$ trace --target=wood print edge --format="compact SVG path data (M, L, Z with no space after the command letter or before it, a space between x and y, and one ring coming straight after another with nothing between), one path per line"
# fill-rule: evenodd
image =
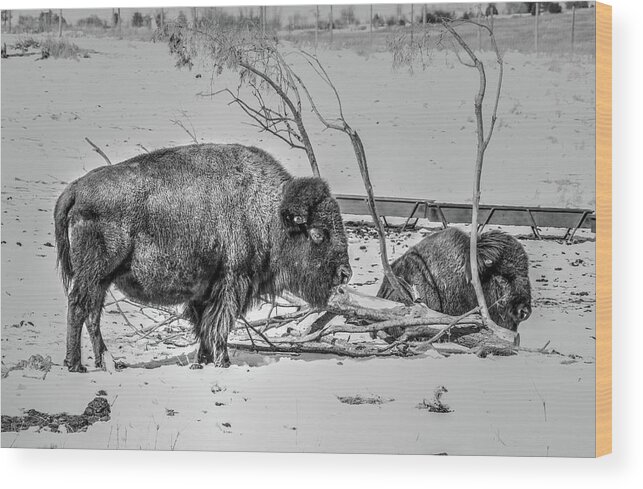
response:
M597 223L596 230L596 370L596 457L611 453L612 449L612 335L611 310L612 271L611 267L612 253L611 231L612 223L612 197L611 193L612 173L612 105L612 6L596 2L596 204Z

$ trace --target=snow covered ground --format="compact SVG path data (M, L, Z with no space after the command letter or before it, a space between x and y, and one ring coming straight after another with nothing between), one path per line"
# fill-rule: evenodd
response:
M85 433L69 434L30 431L2 433L2 446L171 449L246 450L592 456L594 452L595 259L593 234L582 230L579 244L521 239L531 259L534 313L520 328L523 347L539 348L546 344L563 355L521 354L515 357L482 359L466 356L352 360L335 357L280 357L236 353L232 368L193 370L178 366L126 370L113 374L90 369L86 375L69 374L61 365L64 356L66 301L55 268L52 208L65 183L104 163L83 139L88 136L116 162L148 149L189 143L189 136L170 120L180 120L204 141L249 143L270 150L293 174L309 174L305 156L247 126L243 115L222 97L196 96L213 90L206 67L177 71L163 44L86 38L74 41L96 52L81 61L14 58L2 62L2 362L8 367L35 354L50 355L55 364L44 380L27 377L17 369L2 379L2 414L17 415L26 410L79 413L101 389L112 404L111 421L94 423ZM380 53L365 57L345 50L319 52L343 97L345 114L364 139L377 195L414 196L457 202L469 202L475 144L472 101L478 78L450 56L438 54L425 72L392 71L390 55ZM541 58L509 52L497 131L489 148L483 182L483 202L594 207L594 61ZM335 192L363 193L350 145L343 135L321 130L311 116L309 126L322 171ZM132 363L168 358L191 349L162 344L156 336L137 341L119 314L104 314L103 335L114 356ZM382 279L376 240L351 231L349 250L357 288L374 293ZM440 385L449 389L443 398L453 412L439 415L416 407ZM427 231L389 234L391 256L399 256ZM337 398L351 395L380 396L382 405L348 405ZM332 111L332 100L321 85L310 84L324 110ZM85 335L84 363L91 367L91 352ZM214 79L216 90L233 78ZM525 237L528 230L507 228L509 232Z

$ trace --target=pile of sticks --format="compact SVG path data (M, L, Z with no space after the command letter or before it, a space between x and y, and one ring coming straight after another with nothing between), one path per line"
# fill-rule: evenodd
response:
M446 354L459 353L474 353L480 356L515 354L519 335L491 323L483 325L478 307L458 317L454 317L431 310L423 304L417 303L410 306L361 293L349 287L341 287L331 298L327 306L313 324L297 334L296 326L302 319L293 313L284 318L278 316L270 321L281 321L281 326L290 326L291 333L268 339L255 334L254 339L250 329L236 331L229 337L229 345L234 348L249 350L291 353L326 353L350 357L389 356L411 356L421 354L430 349ZM393 329L404 331L396 338L390 337L386 332ZM372 336L381 338L386 341L373 341ZM310 311L304 310L304 315Z
M410 306L361 293L352 288L345 286L338 289L324 310L314 309L291 295L285 294L286 303L273 303L267 318L251 321L241 318L229 336L228 343L230 348L249 351L291 354L330 354L356 358L376 356L414 356L433 350L445 355L460 353L471 353L479 356L516 354L518 335L491 322L484 325L478 307L456 318L434 311L419 302ZM124 301L133 306L126 299L113 299L106 306L114 306L133 330L130 336L135 340L156 338L156 344L163 343L179 346L187 346L196 343L187 324L177 312L167 309L153 310L158 318L151 327L141 328L134 326L120 306ZM290 312L272 315L279 307L286 308ZM146 317L153 319L142 307L137 306ZM393 330L399 332L394 338L387 332Z

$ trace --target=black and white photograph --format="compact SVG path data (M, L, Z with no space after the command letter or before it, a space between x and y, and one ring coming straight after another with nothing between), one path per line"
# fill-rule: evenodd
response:
M378 4L18 9L2 10L1 111L2 447L111 450L354 453L563 457L594 457L597 453L597 4L593 2L497 2L471 3Z

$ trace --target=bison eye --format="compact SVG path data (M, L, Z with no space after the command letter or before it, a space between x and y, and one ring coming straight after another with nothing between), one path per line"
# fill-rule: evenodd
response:
M308 234L310 238L315 244L319 244L323 242L324 240L324 235L323 231L317 228L311 228L308 230Z

